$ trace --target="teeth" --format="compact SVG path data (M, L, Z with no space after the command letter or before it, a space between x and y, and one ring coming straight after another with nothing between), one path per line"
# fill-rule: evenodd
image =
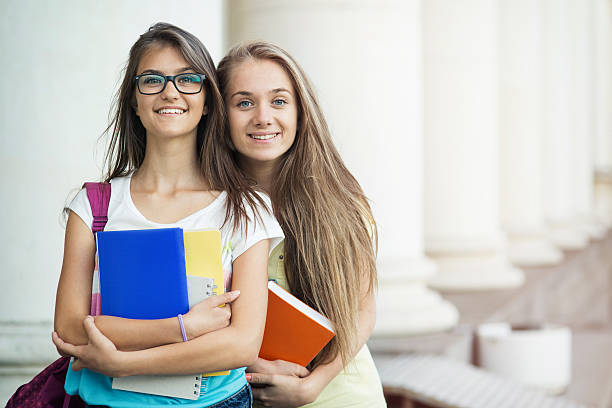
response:
M277 133L273 133L275 134L257 135L250 135L250 137L255 139L258 140L268 140L273 138L277 136Z
M157 111L160 114L180 114L184 113L184 110L180 109L161 109Z

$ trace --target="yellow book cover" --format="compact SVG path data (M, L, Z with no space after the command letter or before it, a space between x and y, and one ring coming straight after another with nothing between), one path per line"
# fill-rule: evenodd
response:
M223 294L225 291L222 266L221 234L219 230L202 230L198 231L184 231L183 235L184 239L186 273L187 277L197 277L212 278L214 282L213 291L214 294ZM205 373L204 376L212 376L229 375L229 371L218 371L220 372Z

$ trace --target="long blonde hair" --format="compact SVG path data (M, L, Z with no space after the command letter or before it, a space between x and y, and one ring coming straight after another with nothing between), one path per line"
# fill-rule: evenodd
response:
M345 166L333 144L329 130L310 82L299 65L286 51L270 43L258 41L235 45L218 65L217 71L221 91L226 98L233 67L249 59L274 61L284 69L293 83L298 104L298 128L294 143L282 158L271 194L274 213L285 234L285 271L291 293L329 318L335 326L336 336L313 361L312 367L340 356L345 364L351 359L357 333L360 292L362 285L370 293L376 286L375 248L377 241L377 233L368 201L358 183ZM230 138L229 128L224 137Z

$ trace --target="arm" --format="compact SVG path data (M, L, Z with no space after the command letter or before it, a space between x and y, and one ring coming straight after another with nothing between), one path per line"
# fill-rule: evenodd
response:
M267 303L267 272L268 240L262 240L250 248L233 262L233 287L239 290L242 295L233 303L231 324L226 328L205 334L190 341L166 345L143 350L126 352L116 350L110 341L97 330L90 318L85 321L85 328L90 335L88 346L76 346L66 343L54 336L54 342L59 349L78 358L77 362L73 364L73 369L89 368L107 375L120 376L143 374L183 374L231 369L248 365L256 360L263 335Z
M90 229L79 216L71 211L67 222L62 269L57 290L54 327L60 338L71 344L83 345L88 343L88 336L82 323L90 310L91 292L95 252L95 241ZM183 341L177 318L153 320L142 320L126 319L110 316L95 316L95 324L114 344L120 350L139 350ZM225 327L229 324L230 312L229 307L221 308L215 306L233 301L237 297L237 293L230 293L209 298L195 306L185 317L185 326L190 337L196 337L210 331Z
M247 369L247 378L253 387L254 398L263 402L268 406L277 407L296 407L310 403L316 400L319 395L323 390L343 369L343 361L338 355L333 361L318 366L311 372L296 364L282 361L269 361L258 358L257 363ZM358 332L353 355L357 354L366 342L374 327L376 315L376 308L374 294L370 292L362 295L359 312Z

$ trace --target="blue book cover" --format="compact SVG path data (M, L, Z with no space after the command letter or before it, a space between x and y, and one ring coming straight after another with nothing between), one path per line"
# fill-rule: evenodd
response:
M101 313L107 315L135 319L157 319L174 317L189 311L183 233L182 228L165 228L161 229L113 231L97 232L97 242L100 279Z

